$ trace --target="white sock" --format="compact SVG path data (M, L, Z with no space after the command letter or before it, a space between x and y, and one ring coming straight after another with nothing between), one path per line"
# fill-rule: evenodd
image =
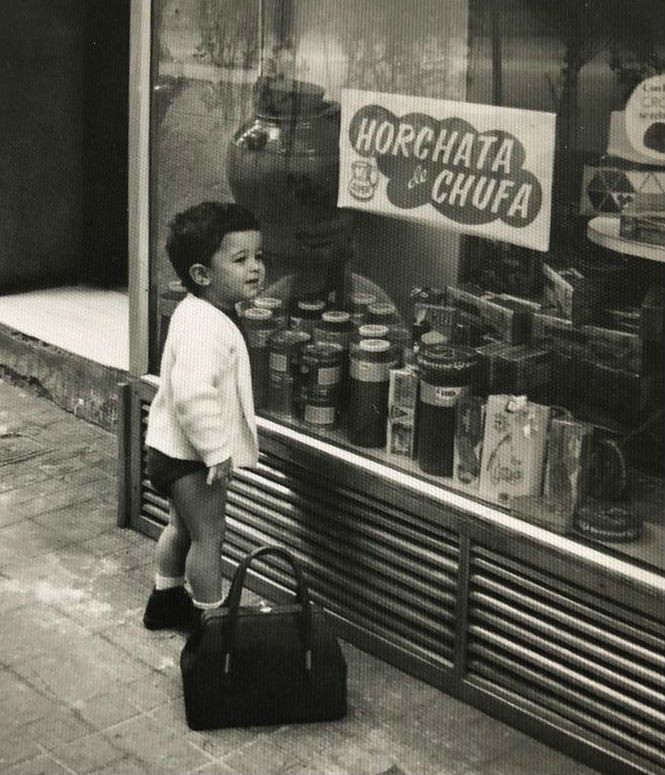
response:
M162 590L184 586L184 576L170 577L163 576L156 572L155 577L155 590Z
M223 601L223 598L218 601L211 603L200 602L194 599L192 600L193 606L201 610L211 610L220 607Z

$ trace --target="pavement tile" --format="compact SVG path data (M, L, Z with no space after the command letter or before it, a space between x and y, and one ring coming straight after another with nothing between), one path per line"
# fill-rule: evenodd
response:
M217 760L191 771L192 775L196 774L197 775L239 775L237 770L232 768L222 761Z
M99 537L106 532L116 530L114 509L91 498L89 501L80 502L44 512L35 516L32 521L47 528L56 530L69 539L68 543L72 543L82 541L92 537Z
M171 730L178 735L185 736L195 747L216 758L221 758L241 749L250 743L269 736L272 738L279 727L264 726L256 727L239 727L211 730L194 731L189 729L186 720L183 698L178 698L154 709L147 714L153 721L163 727Z
M23 677L8 669L3 669L0 673L0 696L2 700L3 722L2 733L11 732L32 722L53 714L57 711L57 704L48 697L26 681Z
M88 735L95 730L76 710L66 707L58 707L55 711L27 725L27 730L42 747L48 750L59 744L66 743Z
M537 762L537 775L593 775L594 771L577 761L532 739L528 739L525 743L504 754L484 763L482 769L483 775L534 775L534 763Z
M77 625L52 606L46 603L38 602L8 611L3 617L3 625L0 629L0 661L7 665L19 665L43 654L57 655L65 660L73 640L87 636L86 630Z
M286 775L296 768L300 768L305 764L294 755L275 744L270 736L262 736L224 757L222 761L236 771L245 775L264 775L268 772L272 775Z
M16 666L15 671L31 684L70 704L85 700L110 690L125 676L129 682L142 673L129 662L119 664L117 651L107 646L105 650L96 639L96 635L90 635L86 638L79 640L70 637L68 647L58 650L52 650Z
M71 537L54 527L46 527L29 519L0 528L0 567L13 561L19 555L27 559L47 553L56 548L72 542Z
M108 728L137 715L141 712L134 700L138 688L136 684L143 685L143 680L127 684L120 684L105 692L86 699L79 699L73 704L81 718L88 724L100 731Z
M167 688L171 696L179 696L182 692L179 668L179 658L184 642L183 636L173 630L148 631L144 628L141 619L143 612L143 606L133 619L122 625L110 628L104 632L105 637L111 642L122 648L124 652L130 653L136 658L161 674L161 678L166 688L169 681L174 681L177 685L177 691Z
M11 766L17 763L33 759L41 755L44 751L32 734L28 730L27 726L19 726L10 730L4 729L0 734L0 772L4 773Z
M68 743L63 743L52 748L50 754L59 762L80 775L86 775L112 763L116 763L124 757L123 752L118 748L102 733L97 732Z
M140 716L122 723L112 728L105 733L114 746L119 748L129 755L143 762L150 763L160 775L181 775L210 761L210 757L186 740L146 716Z
M158 771L154 769L151 765L134 758L133 757L123 756L123 758L114 761L98 769L96 769L89 775L159 775Z
M48 754L41 754L35 758L17 763L12 766L8 769L2 771L7 775L71 775L71 770L64 767L56 761Z

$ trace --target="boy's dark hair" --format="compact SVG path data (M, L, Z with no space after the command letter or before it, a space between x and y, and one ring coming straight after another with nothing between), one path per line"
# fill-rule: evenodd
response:
M190 291L196 294L198 289L189 272L191 266L198 263L208 266L213 255L218 250L225 235L230 232L259 230L259 223L251 212L234 203L207 201L191 207L175 216L169 225L170 231L166 245L167 253L171 263L182 284Z

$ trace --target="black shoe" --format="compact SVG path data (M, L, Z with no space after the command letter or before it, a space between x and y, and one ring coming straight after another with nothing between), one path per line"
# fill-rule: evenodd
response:
M153 589L147 604L143 619L143 623L147 629L154 630L184 626L189 626L194 616L195 612L191 599L183 587L179 586L161 590Z

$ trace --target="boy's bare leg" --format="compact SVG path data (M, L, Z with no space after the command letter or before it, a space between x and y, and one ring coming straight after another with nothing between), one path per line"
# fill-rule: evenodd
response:
M158 540L156 550L156 562L157 574L162 577L175 579L184 576L186 558L192 542L185 522L179 515L173 503L170 503L169 523L162 531Z
M221 554L225 528L225 511L227 488L225 481L218 481L211 485L206 484L206 471L200 470L180 478L173 483L172 488L173 501L177 513L186 526L191 542L186 561L186 575L191 588L194 603L206 606L219 605L222 601L222 573Z

